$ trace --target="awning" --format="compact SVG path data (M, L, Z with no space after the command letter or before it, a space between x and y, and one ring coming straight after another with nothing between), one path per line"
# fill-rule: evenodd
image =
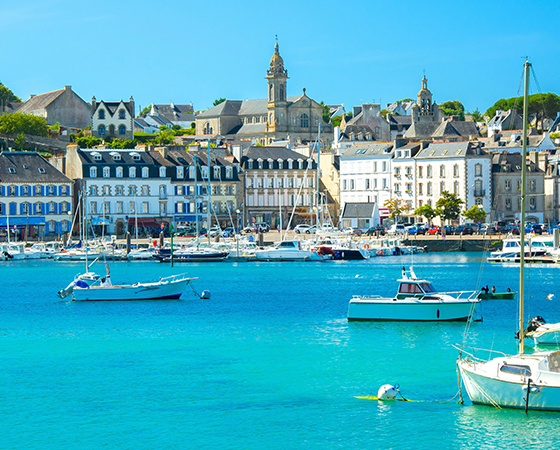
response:
M139 227L160 227L160 224L153 218L142 218L138 217L140 218L129 218L128 221L128 225L131 226L135 226L137 222Z
M196 221L196 215L194 214L189 214L191 215L187 215L175 216L174 219L175 222L192 222ZM202 215L198 214L198 220L201 221L208 219L206 214Z
M5 227L9 224L10 226L17 225L27 225L25 224L34 225L45 225L45 217L31 217L27 218L19 217L10 217L9 219L6 217L2 217L0 220L0 227Z
M91 224L95 226L100 225L109 225L113 222L108 218L105 218L101 217L97 218L97 217L91 219Z

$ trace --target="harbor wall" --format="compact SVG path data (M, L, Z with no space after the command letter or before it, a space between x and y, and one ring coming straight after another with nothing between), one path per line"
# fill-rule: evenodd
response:
M465 239L459 239L454 237L434 239L424 239L420 238L407 239L403 240L403 244L406 245L421 247L427 247L429 252L454 252L458 251L473 252L495 251L502 249L502 240L498 239L475 239L471 238Z

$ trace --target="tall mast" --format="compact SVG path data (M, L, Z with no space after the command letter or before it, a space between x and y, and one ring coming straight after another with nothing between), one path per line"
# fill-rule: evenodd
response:
M521 200L520 223L520 291L519 314L519 354L524 354L524 336L525 332L524 321L524 264L525 242L525 233L526 181L527 135L528 99L529 71L531 65L527 60L524 65L524 96L523 119L523 138L521 162L522 171L521 176Z
M207 202L207 233L208 243L210 243L210 239L211 217L211 209L212 205L211 200L212 202L211 195L211 183L210 172L211 174L210 165L210 141L208 138L207 145L207 187L208 191L207 196L208 201Z
M317 150L318 154L317 157L316 180L315 194L316 200L316 225L317 227L316 232L318 232L321 225L321 219L319 209L319 191L320 169L320 163L321 141L321 123L319 119L318 132Z
M198 208L198 194L197 171L197 158L196 154L193 155L194 173L194 203L196 231L196 238L195 240L198 248L199 231Z

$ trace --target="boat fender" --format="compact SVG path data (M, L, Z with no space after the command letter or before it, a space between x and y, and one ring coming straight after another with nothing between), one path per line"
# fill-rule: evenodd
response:
M369 250L370 246L369 248L369 244L365 243L367 244L364 244L363 248L366 250Z
M389 384L385 384L380 387L378 391L378 400L385 401L392 401L396 399L397 393L396 389L398 389L394 386Z
M211 293L207 290L203 290L200 296L201 299L210 299L211 295Z

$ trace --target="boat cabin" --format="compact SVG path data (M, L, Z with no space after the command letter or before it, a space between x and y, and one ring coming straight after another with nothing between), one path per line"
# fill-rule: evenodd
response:
M437 291L429 281L423 280L414 280L406 279L404 280L400 280L400 284L398 292L399 295L404 294L410 295L411 294L415 296L419 294L422 295L431 294L437 292Z
M276 245L277 250L278 249L287 250L302 250L301 242L299 241L283 241Z

